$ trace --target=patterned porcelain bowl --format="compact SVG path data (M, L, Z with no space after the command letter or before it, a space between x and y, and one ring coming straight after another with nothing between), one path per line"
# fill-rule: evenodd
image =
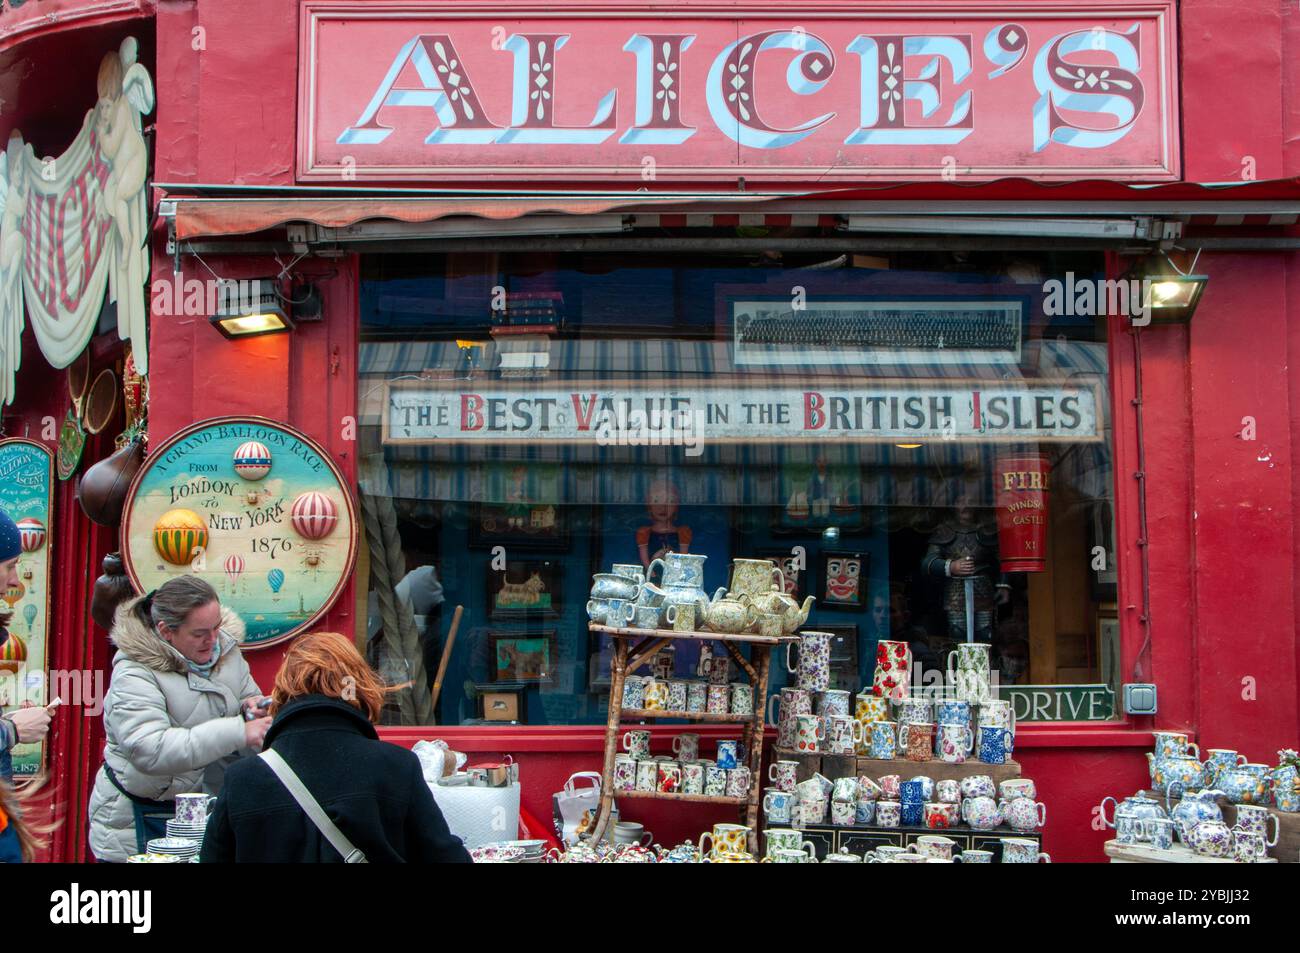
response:
M524 859L526 852L523 848L502 843L503 844L488 844L469 851L473 863L519 863Z

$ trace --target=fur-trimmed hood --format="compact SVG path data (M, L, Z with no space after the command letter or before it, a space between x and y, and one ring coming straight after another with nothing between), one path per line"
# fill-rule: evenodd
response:
M142 623L132 610L137 600L132 600L119 606L116 612L110 640L123 656L156 671L183 673L187 672L186 658L159 635L153 626ZM228 661L245 638L245 625L237 614L227 606L222 606L220 634L221 656L217 664L218 669Z

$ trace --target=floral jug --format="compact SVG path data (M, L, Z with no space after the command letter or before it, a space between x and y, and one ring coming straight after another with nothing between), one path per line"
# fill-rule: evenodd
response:
M1270 788L1275 805L1279 811L1291 813L1300 812L1300 753L1292 749L1285 749L1278 752L1279 758L1279 766L1270 772Z
M1196 792L1187 792L1180 783L1175 782L1170 784L1166 794L1166 805L1169 809L1169 816L1174 822L1179 841L1188 845L1188 832L1199 823L1206 820L1223 820L1222 812L1217 802L1218 797L1223 796L1223 792L1217 789L1209 789ZM1171 807L1169 799L1176 794L1182 798L1177 805Z

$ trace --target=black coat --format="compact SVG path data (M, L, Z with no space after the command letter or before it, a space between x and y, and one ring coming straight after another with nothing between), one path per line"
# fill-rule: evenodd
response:
M451 833L423 777L419 761L410 750L379 740L375 729L357 707L325 696L308 696L289 703L277 715L264 741L287 762L342 832L373 863L471 862L461 841ZM340 863L343 857L327 842L270 768L259 757L243 758L229 767L204 840L200 862Z

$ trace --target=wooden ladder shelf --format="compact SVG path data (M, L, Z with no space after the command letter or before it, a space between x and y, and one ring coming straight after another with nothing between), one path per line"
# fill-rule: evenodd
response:
M617 792L620 798L652 798L681 803L732 805L740 810L740 823L750 828L750 852L757 854L757 827L762 783L761 762L772 648L799 641L797 636L770 636L689 631L636 629L590 624L590 631L611 636L614 641L599 811L591 839L598 843L605 834L616 793L613 788L614 763L625 721L661 718L742 725L746 763L752 773L748 797L739 798L652 792ZM754 711L748 714L724 714L622 708L623 690L626 677L674 640L720 642L751 682ZM739 649L742 644L752 645L751 659L746 659Z

